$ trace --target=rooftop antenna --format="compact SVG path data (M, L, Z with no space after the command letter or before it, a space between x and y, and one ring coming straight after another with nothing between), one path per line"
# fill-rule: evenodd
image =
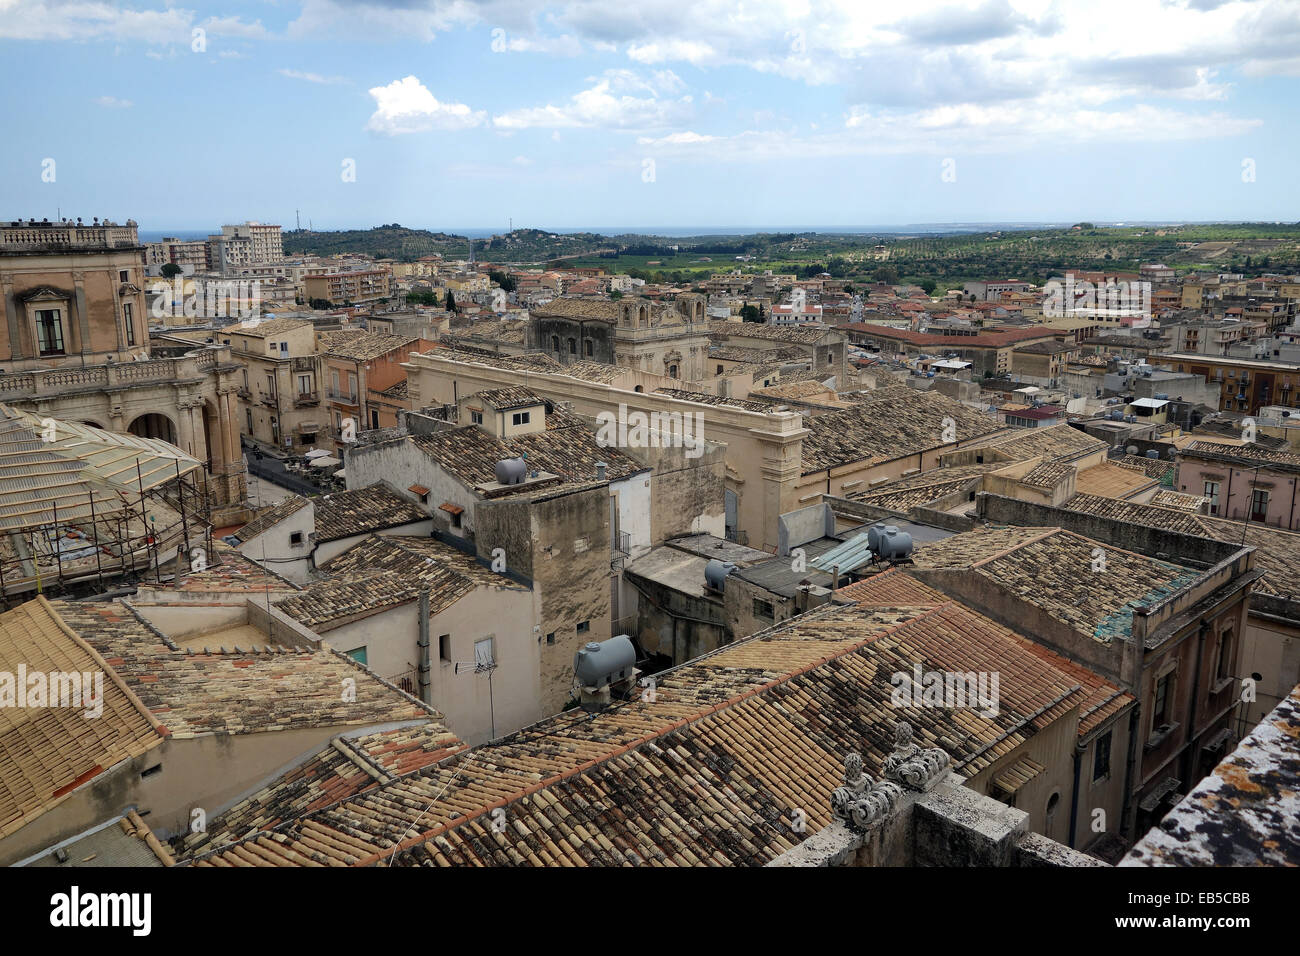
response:
M300 215L299 210L295 210L296 227L296 231L301 232L301 226Z

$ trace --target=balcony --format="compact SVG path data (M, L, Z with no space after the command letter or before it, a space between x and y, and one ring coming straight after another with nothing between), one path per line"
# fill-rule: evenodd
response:
M358 406L358 396L356 392L351 392L337 391L331 388L327 393L329 399L335 403L354 406Z
M268 393L264 393L259 397L262 404L272 408L278 408L278 400L276 395Z
M240 386L237 391L238 396L243 399L252 401L252 394L250 388L247 386Z
M315 406L319 404L320 398L318 392L314 391L300 392L295 395L293 403L296 408Z
M630 534L626 532L614 532L612 536L611 545L611 552L625 556L630 556Z
M311 372L315 370L316 360L312 357L295 357L290 360L290 367L292 372Z

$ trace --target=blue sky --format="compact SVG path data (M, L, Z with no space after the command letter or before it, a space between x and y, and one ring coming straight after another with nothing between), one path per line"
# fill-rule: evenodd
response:
M147 230L205 229L246 218L292 225L296 208L320 230L392 222L438 229L541 227L839 226L940 222L1300 219L1300 4L1295 0L993 0L892 3L785 0L534 3L529 0L225 3L218 6L0 0L0 87L7 133L0 155L0 218L72 216L135 219Z

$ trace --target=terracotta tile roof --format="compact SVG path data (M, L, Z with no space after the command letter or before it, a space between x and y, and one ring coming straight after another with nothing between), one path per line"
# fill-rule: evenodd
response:
M135 810L130 810L116 821L117 826L103 826L84 834L61 846L67 857L61 862L52 851L25 863L29 867L70 869L116 867L161 867L174 865L175 859L171 852L155 835Z
M312 322L303 319L287 318L277 318L259 322L255 324L243 323L221 329L224 334L235 334L251 337L264 338L270 335L276 335L306 326L312 328Z
M470 399L477 399L499 410L508 410L527 407L545 405L545 400L530 390L522 386L507 386L499 388L484 390L469 396Z
M248 542L272 528L307 505L309 500L295 493L274 504L257 512L251 520L236 531L235 535L242 542Z
M1105 545L1106 571L1091 572L1097 541L1057 528L1012 528L986 527L919 546L914 554L915 567L926 569L968 570L1011 596L1032 605L1084 635L1106 644L1131 634L1133 608L1160 600L1187 585L1201 573L1196 570Z
M849 495L852 499L875 506L901 512L905 512L914 507L925 505L959 491L971 491L979 488L982 475L999 466L992 463L941 468L903 478L876 486L866 491Z
M418 599L421 589L430 588L430 613L437 614L481 586L522 591L523 586L478 564L473 557L431 538L374 535L325 564L322 569L330 578L311 584L300 593L278 603L276 608L303 624L323 633L335 627Z
M380 482L367 487L329 494L313 499L315 510L315 525L318 542L327 542L420 521L429 517L423 509L403 497L388 484Z
M439 723L428 723L354 737L338 736L301 764L207 822L206 831L184 836L182 856L187 857L215 849L286 821L329 806L433 764L465 747L455 734Z
M593 361L580 361L563 366L556 370L560 374L592 383L611 384L631 370L625 367Z
M17 682L20 668L28 673L101 674L103 695L102 712L98 717L86 716L96 706L15 706L15 700L0 708L0 838L11 834L64 801L74 789L123 761L136 757L162 744L166 733L142 701L116 675L97 650L64 623L55 607L41 596L0 615L0 670Z
M997 456L1007 461L1018 461L1041 456L1058 460L1071 460L1089 455L1107 447L1106 442L1063 423L1043 428L1029 429L1017 429L974 442L969 447L995 449Z
M535 317L546 317L550 316L588 320L596 320L613 323L617 322L620 314L622 300L614 300L604 296L595 297L560 296L530 310L530 314Z
M1091 670L1011 630L1006 630L999 635L1008 642L1001 650L1001 655L996 667L1001 674L1008 667L1033 667L1032 663L1022 659L1021 654L1028 654L1044 662L1079 685L1084 696L1080 703L1078 736L1086 737L1120 711L1134 703L1135 698ZM855 601L864 607L938 607L948 605L959 607L975 617L983 619L982 615L923 583L901 569L894 569L856 583L840 590L841 598Z
M293 821L196 861L196 865L384 865L397 850L396 865L762 865L830 823L830 793L841 781L844 756L851 749L863 752L866 772L880 774L898 716L887 675L930 661L976 668L1008 640L998 626L952 604L927 609L824 608L658 675L653 701L637 696L594 714L569 712ZM908 710L918 745L947 748L959 772L970 776L1015 750L1043 727L1079 706L1085 696L1076 683L1044 662L1021 655L1025 663L1000 681L1001 709L995 717L941 707ZM807 832L796 834L788 824L794 809L806 814ZM497 833L490 812L503 806L506 828ZM973 664L971 647L988 649Z
M255 561L245 557L234 548L214 539L212 553L207 556L207 567L201 571L190 571L176 577L167 587L166 591L195 592L245 592L262 593L266 591L297 591L297 586ZM141 584L140 591L147 590L148 584Z
M1220 442L1197 440L1180 449L1181 456L1248 463L1251 468L1257 465L1275 465L1287 470L1300 470L1300 455L1288 452L1268 450L1255 443L1245 443L1237 445L1227 445Z
M819 344L828 335L834 336L837 341L843 341L843 327L803 326L773 325L758 323L733 322L725 320L710 321L710 337L716 342L730 342L731 340L758 339L805 345Z
M1252 523L1243 527L1242 523L1160 506L1080 494L1075 496L1063 505L1065 509L1234 544L1255 547L1254 566L1265 573L1256 584L1256 590L1273 595L1296 595L1295 569L1300 566L1300 534Z
M859 323L849 323L838 327L847 332L878 338L894 340L915 346L940 346L952 349L1003 348L1028 340L1049 339L1058 334L1058 330L1045 326L1036 326L1032 328L1001 331L981 332L973 335L950 336L938 334L914 332L909 330Z
M391 721L441 719L439 714L380 680L347 656L325 648L311 650L274 648L245 653L232 650L200 652L178 650L123 603L73 604L59 601L50 605L70 629L92 646L163 727L163 732L178 738L287 730L310 727L372 725ZM356 681L356 701L345 702L339 690L345 677Z
M773 363L779 364L785 361L797 361L807 359L806 351L794 346L767 348L760 348L729 345L715 345L710 348L709 358L719 361L728 361L767 366Z
M814 379L791 382L785 379L776 385L751 390L750 394L775 399L806 399L812 396L825 396L829 390L831 403L836 403L834 392Z
M1070 464L1051 460L1042 460L1025 474L1020 480L1023 484L1033 487L1049 490L1054 488L1076 470Z
M803 439L802 474L807 474L854 462L877 463L901 458L951 443L943 440L947 418L955 425L955 440L964 441L1005 429L995 419L935 392L918 392L905 386L888 386L874 391L880 394L873 400L864 401L849 408L806 419L803 424L811 432Z
M364 361L375 359L419 341L419 336L407 336L357 330L323 332L317 333L321 349L326 355L357 361Z

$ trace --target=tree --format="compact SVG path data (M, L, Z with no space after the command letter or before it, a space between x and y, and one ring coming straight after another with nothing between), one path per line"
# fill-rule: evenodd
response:
M932 279L927 278L922 280L919 284L923 291L928 295L932 295L937 285L936 281Z
M309 303L310 307L315 310L322 310L332 308L332 303L330 300L321 298L312 298Z
M620 300L623 296L623 292L619 290L613 290L609 293L609 297L613 300Z
M182 273L182 268L173 263L167 263L162 266L160 271L162 276L169 279L170 279Z
M445 298L444 307L447 311L454 313L458 311L453 295L452 290L447 289Z
M899 283L899 274L897 268L891 265L882 265L875 270L873 274L875 281L889 285L893 285Z
M740 311L740 315L743 322L762 322L762 317L760 311L760 307L750 304L745 304Z

